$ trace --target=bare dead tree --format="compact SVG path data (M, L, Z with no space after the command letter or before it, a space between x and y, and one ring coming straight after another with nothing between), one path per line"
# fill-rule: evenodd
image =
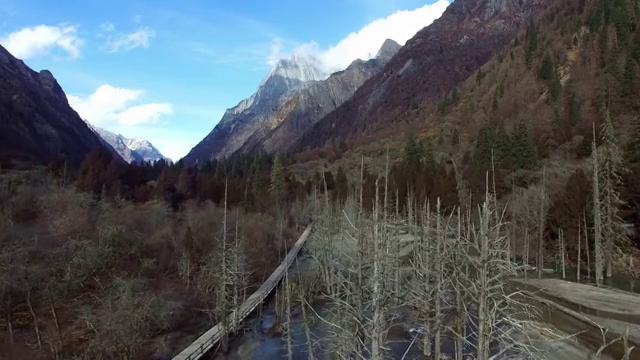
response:
M577 238L578 242L577 257L577 270L576 279L579 283L581 280L581 268L582 262L581 264L582 256L581 250L582 238L581 232L582 230L581 223L582 222L578 221L578 234Z
M32 317L33 325L37 341L39 347L42 347L42 339L38 323L38 318L33 305L32 298L32 284L30 281L29 270L25 267L23 270L23 276L24 283L26 290L26 302L30 313Z
M599 151L598 158L599 166L596 174L599 178L599 184L601 188L598 194L602 197L600 201L601 208L600 213L602 220L602 230L605 266L605 276L608 278L612 277L614 252L620 252L619 249L628 245L628 239L621 226L620 209L624 204L619 191L622 185L622 175L629 170L626 167L622 152L617 144L617 140L615 132L608 108L605 113L605 120L601 131L602 145L594 151Z
M603 278L604 258L602 242L602 212L600 188L600 177L599 158L596 146L595 123L593 129L592 158L593 200L594 228L594 240L595 262L595 273L596 283L598 286L602 285Z
M566 274L565 261L566 255L564 238L564 234L562 229L560 229L559 232L559 251L561 270L562 275L562 279L566 279Z
M284 287L285 309L285 326L284 335L286 340L287 360L293 360L293 340L292 329L291 322L292 324L291 305L292 307L291 298L291 287L289 281L288 269L284 276Z
M461 279L468 279L469 275L468 271L469 267L465 258L465 248L463 238L469 238L463 232L462 224L463 220L460 207L458 207L456 219L457 223L456 236L455 241L448 242L450 248L452 269L448 284L453 290L454 294L455 314L455 318L452 332L454 336L455 350L455 360L463 360L464 352L464 346L466 342L466 332L468 315L464 303L466 299L466 287Z
M216 311L218 322L220 326L222 334L220 341L222 351L226 352L228 348L228 335L230 324L228 322L228 314L232 311L229 291L229 287L233 287L233 280L230 273L230 261L227 246L227 234L228 230L227 225L227 207L228 185L228 179L225 179L225 186L223 211L223 225L221 238L220 267L220 277L216 289Z
M539 220L540 220L539 225L538 249L537 258L538 274L538 278L541 278L544 265L543 248L544 239L545 219L545 203L546 195L545 186L546 170L544 166L543 168L542 182L540 189L541 193L539 195L541 199L540 203Z
M475 239L466 240L466 244L474 250L467 254L467 260L477 276L466 280L467 290L469 294L469 303L464 305L474 310L468 313L476 316L470 316L469 322L475 324L474 345L477 360L487 360L508 352L530 355L534 349L531 341L527 339L528 335L524 330L525 325L530 326L537 311L521 299L525 293L508 288L505 283L506 278L517 274L517 268L515 264L505 259L506 245L507 240L500 230L504 225L504 214L496 216L493 212L502 213L493 207L496 203L487 189L484 202L479 208L478 223L474 228L472 235ZM494 343L499 345L498 355L491 354L491 350ZM469 254L478 253L477 257Z
M428 357L432 356L432 327L431 310L433 306L433 291L431 286L433 273L432 268L433 264L432 259L432 242L431 242L433 230L431 226L431 216L430 205L426 201L422 215L421 235L416 239L416 242L412 266L414 272L413 277L415 285L411 286L413 307L418 310L418 320L422 322L423 337L422 346L423 355Z
M527 272L528 271L532 253L531 248L531 235L543 231L539 228L544 225L540 223L540 219L547 216L544 212L547 204L549 200L543 187L544 184L531 185L527 188L517 188L515 194L513 194L510 205L515 213L517 228L517 234L523 238L522 250L523 254L523 266L525 278L528 276ZM533 252L538 253L540 249L539 238L538 240L538 249ZM538 272L542 271L538 263Z
M167 322L169 314L161 300L157 297L145 295L142 289L142 284L138 280L119 278L115 278L112 286L103 289L96 299L96 305L85 307L80 310L80 319L95 335L84 351L87 358L109 358L132 359L139 358L139 352L143 346L145 338L149 332L168 330Z
M587 278L590 279L591 277L591 260L590 251L589 238L588 233L589 233L586 220L586 209L583 213L584 237L585 239L586 263L587 267Z
M4 313L5 325L9 334L9 342L14 345L15 341L12 314L12 301L13 281L12 276L13 272L12 259L12 251L6 247L0 254L0 305Z
M383 258L383 241L379 221L379 183L376 179L376 189L374 211L374 235L373 233L374 254L373 265L374 267L372 280L373 284L373 295L372 293L373 313L371 343L371 358L374 360L379 360L383 358L384 314L384 307L383 303L384 299Z
M515 175L516 174L512 173L512 183L511 202L510 206L511 210L511 236L507 244L508 246L507 251L507 255L509 259L513 259L511 261L515 262L516 258L515 250L515 246L513 246L513 242L515 241L516 237L517 222L516 207L514 203L513 205L514 199L514 195L516 194L515 189Z
M443 250L445 239L448 233L442 228L441 219L442 218L440 198L438 197L436 207L436 239L435 264L435 274L434 305L435 309L434 320L434 327L435 331L434 336L434 356L437 360L441 358L441 343L442 311L442 302L443 292L442 288L444 280L443 276L444 268L443 263L445 260L443 257Z

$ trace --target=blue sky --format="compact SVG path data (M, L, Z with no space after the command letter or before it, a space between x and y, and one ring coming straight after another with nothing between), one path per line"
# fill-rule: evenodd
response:
M144 137L167 156L178 160L212 130L225 111L253 93L274 62L295 52L312 52L331 70L341 69L357 58L373 56L385 38L392 38L402 44L418 30L439 17L448 4L448 0L328 0L318 2L284 0L236 1L175 0L135 1L114 0L101 2L81 0L3 0L0 5L0 43L35 70L49 69L59 81L74 108L91 123L127 137Z

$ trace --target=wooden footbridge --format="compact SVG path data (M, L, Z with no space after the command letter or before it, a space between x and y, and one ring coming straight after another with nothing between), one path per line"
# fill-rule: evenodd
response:
M227 333L236 330L244 319L256 308L261 304L264 300L276 287L297 256L300 250L309 236L311 229L310 224L293 246L279 266L274 271L266 281L238 308L233 311L227 318ZM217 344L223 336L225 331L220 325L215 325L203 334L191 344L178 354L171 360L197 360L201 358Z

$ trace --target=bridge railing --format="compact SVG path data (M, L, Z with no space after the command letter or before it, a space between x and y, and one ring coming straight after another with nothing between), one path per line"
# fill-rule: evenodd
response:
M309 236L311 229L311 225L309 225L285 257L285 258L264 283L237 309L227 316L227 323L228 325L226 330L218 324L211 328L178 354L171 360L198 360L214 347L213 346L223 337L224 333L236 330L242 321L258 306L262 303L265 299L275 288L283 277L285 273L291 265Z

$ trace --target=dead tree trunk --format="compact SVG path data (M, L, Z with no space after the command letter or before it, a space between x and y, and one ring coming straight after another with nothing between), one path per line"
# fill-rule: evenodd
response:
M9 334L10 339L10 343L13 344L15 343L13 328L11 313L11 295L9 294L8 293L5 305L6 311L6 324Z
M594 224L594 240L595 262L595 273L596 283L598 286L602 285L604 265L604 257L602 243L602 224L601 203L600 186L599 175L600 171L598 161L598 156L596 146L595 129L595 125L594 123L592 152L593 162L593 172L592 176L593 180L593 202Z
M562 229L560 229L559 239L560 241L560 247L561 265L562 279L566 278L565 257L565 247L564 234Z
M581 250L582 246L581 245L582 241L581 230L581 225L579 220L578 223L578 230L577 243L578 247L577 260L577 272L576 277L578 282L582 281L581 280Z
M383 339L382 338L384 322L383 305L383 290L382 286L384 281L382 271L383 264L382 257L382 250L380 242L379 217L379 181L376 179L376 188L374 212L374 264L373 279L372 277L373 287L372 301L373 303L373 311L371 349L372 360L379 360L383 359L382 348Z
M42 348L42 341L40 332L38 324L38 319L35 310L34 310L31 298L31 289L27 274L26 276L25 274L25 282L27 289L27 293L26 300L32 319L35 333L37 340L38 346Z
M543 252L544 233L545 227L545 212L544 214L545 208L546 191L545 188L546 170L543 166L543 174L541 186L540 201L539 227L538 250L538 260L537 258L538 266L538 278L541 279L544 265Z
M529 240L529 232L528 228L525 228L524 239L523 259L524 275L525 281L528 277L528 271L529 251L529 245L530 247Z
M436 222L436 243L435 266L436 264L435 273L436 271L435 277L436 283L434 299L435 303L435 314L434 325L435 329L434 340L434 359L441 359L441 320L442 305L441 301L442 293L443 271L442 247L446 233L442 228L441 219L441 209L440 198L437 199Z
M587 270L587 278L591 280L591 265L590 250L588 233L588 229L586 219L586 212L583 212L584 235L585 241L586 260Z

